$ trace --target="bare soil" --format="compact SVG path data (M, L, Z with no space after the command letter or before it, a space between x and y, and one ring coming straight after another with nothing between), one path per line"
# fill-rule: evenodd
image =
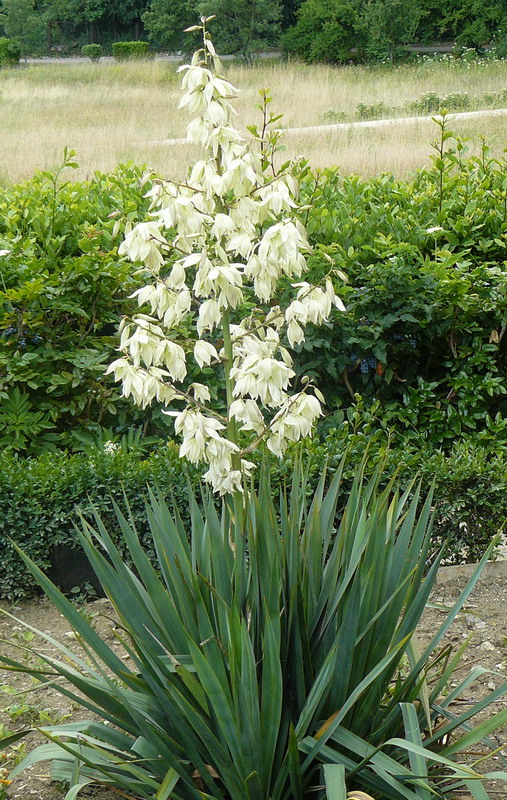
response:
M456 675L456 680L463 679L473 666L479 664L497 673L507 674L507 561L498 561L487 565L472 595L450 630L446 640L457 647L468 637L472 639L463 657L462 666ZM2 671L0 686L0 727L0 737L10 731L24 729L34 723L38 725L56 724L64 717L69 720L80 718L82 711L52 689L34 690L34 683L29 676ZM438 607L452 605L473 571L474 565L442 567L431 600L436 607L427 609L419 629L421 643L428 641L445 618L445 610ZM75 638L66 620L49 602L40 600L13 607L4 604L1 608L14 614L17 618L67 644ZM49 765L39 763L14 780L7 790L8 799L28 800L34 796L38 800L62 800L64 789L49 780ZM93 616L95 628L110 644L114 644L114 623L109 602L104 598L84 605L83 612ZM13 645L23 643L26 628L19 622L0 614L0 638L3 642L1 651L14 657L19 655ZM30 734L28 738L6 752L0 750L0 767L11 768L21 753L39 743L42 739L36 734ZM468 688L464 702L474 701L503 681L499 674L488 674ZM96 789L81 795L98 800L119 800L120 793ZM55 648L40 638L34 638L29 644L39 652L55 654ZM495 734L498 745L507 746L507 729L502 729ZM489 713L494 713L505 708L507 697L498 701ZM506 786L493 787L493 793L504 794ZM488 769L502 769L498 761L488 765ZM0 800L3 796L0 783Z
M12 673L0 669L0 725L4 725L3 733L30 728L33 723L40 727L83 718L89 719L91 715L55 690L37 688L37 682L27 675ZM14 606L0 605L3 609L16 616L20 623L0 613L0 639L3 653L18 660L23 660L23 653L14 645L25 644L27 629L21 621L65 644L77 650L74 634L68 622L49 601L42 599ZM21 800L32 798L39 800L62 800L65 793L65 788L51 781L49 775L49 763L42 762L28 769L13 781L7 790L7 798ZM83 605L82 610L88 620L92 617L94 627L110 646L115 643L112 607L107 599L100 599ZM44 741L44 736L33 733L11 748L4 757L4 767L10 769L22 754ZM40 637L36 637L28 643L37 653L59 657L58 649ZM82 792L82 796L99 800L118 800L122 796L115 792L97 789ZM0 800L4 799L0 787Z

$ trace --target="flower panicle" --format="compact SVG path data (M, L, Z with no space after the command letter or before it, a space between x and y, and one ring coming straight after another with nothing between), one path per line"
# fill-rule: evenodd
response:
M120 356L107 370L123 383L123 393L143 407L157 401L175 421L175 432L182 440L180 455L193 463L207 466L203 477L220 495L242 491L244 478L250 476L254 465L244 457L263 440L272 452L281 457L289 444L309 435L322 412L322 395L308 384L295 394L289 392L295 373L285 340L293 347L303 343L306 325L326 323L333 308L345 311L329 277L321 287L304 281L311 249L306 232L298 218L298 181L288 168L278 175L273 166L278 137L271 137L266 129L248 142L232 123L236 114L233 102L239 90L220 74L220 63L204 20L189 30L202 30L203 46L181 70L183 91L179 106L190 114L186 140L202 148L202 156L190 169L187 182L157 181L147 194L151 202L148 220L128 229L118 252L143 268L150 281L133 293L141 312L121 324ZM223 420L212 410L209 387L196 381L186 388L189 357L200 369L223 368L228 412ZM284 309L274 304L281 278L292 283L294 296ZM261 305L241 320L240 308L254 296ZM183 323L187 332L184 346L176 341ZM185 401L183 410L173 411L170 407L175 400ZM196 331L193 346L188 346L188 330Z

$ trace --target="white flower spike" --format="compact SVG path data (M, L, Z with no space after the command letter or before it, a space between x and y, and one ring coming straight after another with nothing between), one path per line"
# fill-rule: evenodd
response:
M195 464L205 464L204 480L220 495L241 492L255 465L244 457L261 442L280 457L289 445L310 434L321 413L322 394L308 385L292 396L289 392L295 373L284 339L292 346L303 343L308 322L318 326L329 319L333 307L345 311L328 276L319 287L304 280L310 246L297 214L298 183L293 169L277 174L275 166L276 137L256 137L249 143L232 123L235 112L231 101L239 91L217 72L221 66L203 20L201 26L205 46L193 56L191 63L181 68L183 95L179 105L191 114L186 139L204 150L185 183L158 182L148 193L151 203L149 219L127 230L118 253L143 266L148 282L133 293L141 312L121 323L120 356L107 370L123 383L123 393L144 408L154 401L163 404L165 413L175 417L175 432L181 439L180 455ZM217 408L226 407L223 417L211 406L211 389L203 382L187 383L187 355L208 375L210 366L221 371L218 386L225 390ZM274 304L281 278L295 282L290 301L283 307ZM182 412L168 408L175 399L186 402ZM253 308L254 296L269 309Z

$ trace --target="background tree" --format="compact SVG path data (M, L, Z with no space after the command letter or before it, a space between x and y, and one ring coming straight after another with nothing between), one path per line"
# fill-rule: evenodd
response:
M498 38L502 31L507 31L507 3L503 0L419 0L420 18L415 37L417 41L453 40L459 45L478 48Z
M0 25L8 38L15 40L19 44L22 56L43 52L46 44L46 27L43 17L36 8L34 0L2 0L0 18Z
M74 25L74 36L83 37L90 43L99 42L104 43L120 39L138 39L144 36L144 30L141 20L142 15L146 10L148 0L117 0L113 5L106 0L55 0L62 3L66 11L65 18L67 27Z
M67 0L43 0L38 9L44 23L46 34L46 51L51 52L52 47L56 45L64 47L64 41L65 35L73 34L76 27L79 23L79 17L73 4Z
M224 54L240 54L249 62L254 51L278 45L279 41L282 12L281 0L202 0L196 4L199 14L207 15L216 15L219 19L219 24L214 26L214 39L218 50Z
M189 0L151 0L148 8L142 17L142 21L151 40L162 49L170 51L176 51L192 46L189 42L190 37L184 33L184 29L196 22L198 15L194 3Z
M445 13L443 17L445 23L457 45L479 49L492 40L499 29L507 30L507 3L503 0L462 0L457 3L446 3L443 9Z
M119 39L139 39L145 34L141 18L147 7L148 0L118 0L113 4L103 0L0 0L0 26L8 37L19 42L23 55L38 54L58 49L64 52L78 51L83 43L99 42L107 46L113 41Z
M282 0L282 17L281 26L284 31L288 28L296 24L297 20L297 10L301 7L303 0Z
M375 57L387 56L390 62L393 62L400 45L412 42L416 31L421 13L421 8L419 0L370 0L364 10L364 18L368 39L368 52Z
M365 40L364 29L356 4L347 0L306 0L297 13L297 24L282 35L282 47L289 53L300 56L309 62L343 63L352 60L358 60L364 53Z
M97 29L100 29L102 20L106 14L108 5L107 0L78 0L75 7L75 19L80 21L81 25L85 27L87 33L87 37L90 43L96 42L99 37Z
M183 36L183 29L198 22L201 15L215 14L220 18L216 26L217 46L221 52L243 55L249 61L254 51L281 44L287 52L311 61L341 63L366 57L395 59L400 46L407 43L426 43L438 41L453 41L459 46L479 49L490 43L496 44L499 56L507 54L507 0L118 0L114 3L103 0L0 0L0 32L19 43L23 55L60 52L78 52L84 43L100 43L108 52L113 41L149 38L156 48L172 51L178 50L191 51L195 45L195 38Z
M109 21L117 24L119 23L126 26L131 29L135 40L143 39L144 33L144 26L142 19L148 8L149 4L149 0L117 0L114 4L106 2L106 6L108 9L108 17ZM172 5L177 5L174 1Z

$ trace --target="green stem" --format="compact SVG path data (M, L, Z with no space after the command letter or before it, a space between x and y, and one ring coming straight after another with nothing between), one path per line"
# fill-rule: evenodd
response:
M230 414L230 410L233 400L233 390L232 381L230 374L233 362L233 350L230 326L230 314L229 309L225 309L222 318L222 325L225 357L224 364L226 395L228 424L227 425L227 434L230 441L239 446L238 437L238 433L236 421ZM235 469L239 468L239 459L233 455L233 465ZM234 459L238 460L236 465Z
M227 435L229 440L239 446L239 437L237 423L230 413L230 408L233 401L233 384L230 374L233 363L233 347L230 326L230 310L225 309L222 316L222 326L225 358L224 364L227 410ZM225 502L229 512L229 534L236 556L242 555L242 551L244 547L244 521L243 498L240 492L236 492L233 496L227 496ZM239 470L241 466L241 456L233 453L231 460L233 470ZM241 579L236 589L241 597L243 589Z

